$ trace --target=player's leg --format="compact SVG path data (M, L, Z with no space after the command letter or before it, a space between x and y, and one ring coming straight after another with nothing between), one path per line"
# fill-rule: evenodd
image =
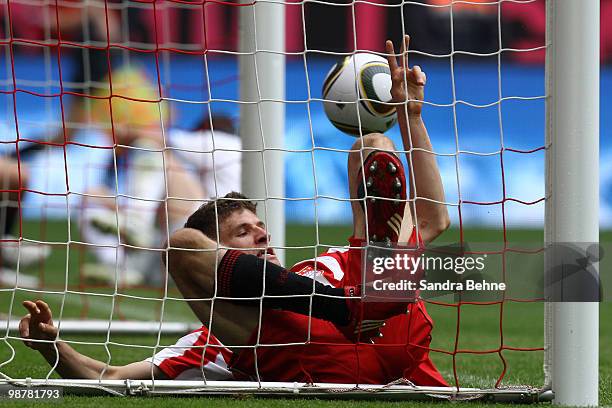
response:
M116 279L120 286L126 285L131 286L144 284L145 280L145 272L152 270L148 265L142 267L140 262L134 262L134 255L128 256L129 250L124 244L133 245L138 242L140 236L143 232L129 228L118 212L118 200L115 196L116 193L106 186L97 186L89 189L83 200L79 218L79 227L82 240L87 243L87 250L94 255L95 262L87 262L81 266L82 277L90 283L114 285ZM156 260L155 264L159 264L159 256L151 255ZM149 283L149 278L145 282Z
M349 155L348 164L349 189L350 193L354 228L353 236L358 239L366 239L366 223L369 218L368 229L370 241L397 242L402 227L411 229L412 221L409 211L405 211L406 205L406 176L401 162L395 153L396 149L392 141L383 134L371 133L357 140L352 147L352 151ZM375 198L361 199L367 195ZM364 209L368 210L367 217Z
M188 167L192 173L197 175L204 192L205 198L220 197L232 191L241 191L241 142L238 136L222 130L232 125L229 119L213 117L214 132L210 130L210 124L204 120L202 126L208 126L208 130L192 131L172 130L169 134L170 145L177 149L172 152L183 166Z
M188 218L200 205L207 197L201 182L193 171L182 163L179 157L171 150L163 150L163 161L159 160L159 164L164 164L155 168L143 166L144 159L136 157L136 162L141 164L140 169L134 169L134 177L141 186L153 183L158 183L157 193L154 198L161 201L155 210L156 218L147 220L153 225L157 219L157 228L151 228L155 233L156 239L151 243L156 249L176 231L182 228ZM141 269L148 271L147 278L150 283L156 285L163 284L165 272L159 270L159 256L155 251L140 250L138 256L127 257L128 264L149 266ZM138 262L130 263L131 258ZM146 194L153 194L149 190ZM137 139L136 144L141 142Z
M155 227L159 207L166 195L165 164L163 154L163 141L160 132L138 127L132 128L124 126L117 128L114 133L116 143L121 144L115 150L117 157L123 159L127 165L116 168L121 182L115 179L114 171L107 181L107 188L90 190L84 207L93 209L84 220L102 233L116 236L120 234L123 243L140 248L160 248L162 243ZM162 234L163 238L167 240L167 234ZM126 129L134 130L127 133Z
M165 196L164 165L161 152L156 151L158 146L143 143L131 149L120 148L116 149L118 155L127 156L129 161L127 166L118 168L120 178L124 182L117 184L114 175L108 181L108 185L90 189L84 203L83 226L92 229L92 233L116 236L120 235L123 243L132 246L144 248L160 247L162 241L157 237L155 226L158 206Z
M19 207L18 202L20 198L19 189L28 185L29 173L27 167L23 162L19 163L15 160L11 158L0 158L0 203L0 237L3 241L0 245L0 258L1 264L14 267L18 264L22 267L31 265L44 259L50 254L50 248L46 246L36 244L22 241L18 243L16 238L10 235L15 225L19 218ZM23 191L20 196L23 198Z
M175 153L167 149L164 153L165 175L165 182L167 186L167 199L159 205L157 211L158 231L161 238L161 242L167 241L173 233L183 227L187 219L201 204L207 197L200 181L194 173L184 165ZM154 269L155 273L150 275L151 282L157 285L163 284L165 277L165 270L159 273L159 267ZM154 253L154 259L157 263L149 263L152 267L159 263L159 256Z
M0 211L0 238L4 240L13 239L9 235L18 217L18 208L17 204L19 195L16 191L20 186L20 174L17 162L11 159L4 158L0 158L0 191L2 191L0 198L1 202ZM11 259L18 255L15 250L18 245L14 242L2 242L0 245L0 263L10 265L16 264L16 259ZM21 180L23 185L25 185L26 173L23 171Z
M184 165L175 153L167 149L164 153L164 160L166 165L167 193L168 198L166 206L160 206L160 222L162 233L165 236L166 215L170 234L182 227L187 219L200 205L205 200L209 198L203 188L203 184L194 173Z
M28 175L27 169L23 165L19 167L16 160L5 158L0 158L0 190L3 190L1 199L2 203L1 214L3 222L2 236L8 235L11 231L18 216L18 210L17 203L19 195L17 191L20 187L20 181L22 186L27 185Z
M351 247L343 280L343 285L362 285L362 261L364 241L366 237L370 242L383 242L390 244L397 242L406 201L405 175L401 161L395 153L396 149L392 141L382 134L369 134L357 140L354 144L348 160L348 175L354 227L353 237L349 240ZM363 329L368 336L372 333L376 333L382 321L406 310L406 304L391 302L384 303L368 302L362 306L378 307L382 312L383 319L368 329Z
M105 263L114 264L116 261L114 252L111 256L110 246L115 246L119 245L117 224L118 220L116 214L117 205L115 196L115 193L105 186L96 186L88 189L82 201L82 208L79 214L79 226L81 237L87 243L107 246L110 248L94 247L89 248L101 262Z

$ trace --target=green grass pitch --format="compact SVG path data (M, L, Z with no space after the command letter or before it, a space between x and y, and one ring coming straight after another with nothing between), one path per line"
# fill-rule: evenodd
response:
M459 349L487 350L498 348L502 341L500 334L500 316L503 316L503 344L516 347L540 347L543 343L543 303L523 304L507 302L502 313L499 305L485 306L464 305L461 309ZM20 317L24 312L21 306L22 299L43 298L51 303L56 315L62 300L64 301L63 317L75 318L84 315L94 318L158 319L161 301L132 299L128 296L159 297L161 292L148 289L127 289L118 291L119 308L111 308L111 297L68 294L63 300L61 295L41 295L33 292L0 290L0 320ZM492 387L503 369L502 358L506 361L507 370L502 385L541 385L543 380L542 352L518 352L504 350L500 355L496 353L480 355L460 354L455 357L460 386ZM369 401L334 401L290 399L224 398L172 398L168 397L140 398L133 397L129 400L140 406L162 406L185 407L195 406L234 407L311 407L378 406L381 402ZM287 264L313 256L329 245L344 245L351 231L346 226L320 226L317 234L313 226L290 225L287 230L287 244L291 246L322 245L317 248L298 249L287 252ZM78 292L78 265L89 257L79 245L57 245L44 266L26 271L44 276L46 288L62 287L66 282ZM28 349L17 340L0 340L0 371L14 378L46 377L50 366L35 352ZM612 350L608 347L612 342L612 305L608 302L600 305L600 405L612 405ZM157 339L155 335L125 336L112 334L108 348L112 357L110 364L124 364L150 356ZM429 305L428 309L434 320L433 349L453 350L457 328L457 308ZM68 228L65 222L47 222L42 229L40 223L28 223L24 225L24 236L58 242L68 242ZM85 336L79 335L63 336L70 341L96 343L87 345L74 345L77 350L106 362L108 356L105 344L106 334ZM67 396L63 402L72 406L118 406L124 403L122 398ZM193 314L179 299L165 302L164 320L193 321ZM469 241L498 242L502 240L501 230L465 229L464 238ZM542 240L542 232L534 230L509 230L506 237L513 242L524 241L537 242ZM448 381L453 381L452 356L442 353L432 353L433 360ZM448 242L458 239L458 230L450 230L441 239ZM112 290L87 287L87 291L102 295L112 294ZM30 406L32 402L11 402L4 400L2 406ZM172 345L176 336L162 336L160 345ZM610 241L612 233L602 233L601 241ZM399 406L400 402L384 402L385 406ZM415 405L426 406L437 404L410 402ZM179 293L170 290L169 295L179 298ZM470 403L471 406L484 406L484 403ZM71 236L73 240L78 234L73 230Z

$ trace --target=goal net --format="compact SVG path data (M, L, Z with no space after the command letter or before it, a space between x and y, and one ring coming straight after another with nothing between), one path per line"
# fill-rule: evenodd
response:
M0 317L0 382L18 385L55 385L125 394L250 392L277 395L409 397L482 398L540 401L552 399L554 384L569 384L552 367L566 344L585 344L574 337L553 350L553 337L565 335L551 324L572 306L543 303L544 242L597 242L596 236L556 224L569 214L554 211L559 199L555 162L574 153L551 148L564 125L562 108L548 104L559 92L558 77L553 67L564 62L555 42L565 34L552 21L577 15L577 30L595 8L590 4L570 12L541 0L462 1L440 0L405 1L237 2L198 1L0 0L0 192ZM406 373L375 384L360 381L336 384L318 380L307 367L289 367L295 378L261 372L263 349L290 350L313 345L310 331L300 341L266 344L261 331L266 313L257 305L259 326L249 344L221 353L213 330L204 330L162 262L167 259L170 237L201 204L239 190L258 204L258 214L272 237L268 244L287 267L326 251L342 251L353 230L346 161L355 139L336 130L324 114L321 90L326 73L341 58L361 51L385 55L385 40L390 37L397 46L405 34L411 35L410 65L419 65L427 74L423 112L442 179L451 226L434 246L442 251L459 246L471 255L486 255L491 280L519 289L481 298L442 289L421 292L434 327L425 351L448 385L417 384ZM49 305L59 337L51 345L61 342L101 362L104 368L96 378L62 380L54 371L58 361L43 366L37 351L24 347L17 324L27 312L21 302L41 299ZM103 378L110 367L185 353L197 349L192 377L177 375L175 380L121 381ZM229 373L232 353L255 354L250 376L219 377L216 368ZM396 127L387 132L401 156L412 155ZM596 192L588 191L576 200L597 202ZM564 95L598 101L593 86L590 94ZM177 347L195 329L197 342ZM419 191L414 191L407 205L419 206ZM208 301L223 307L223 297L213 296ZM582 405L594 405L591 400L564 399ZM588 151L579 157L597 164ZM409 178L414 170L403 160Z

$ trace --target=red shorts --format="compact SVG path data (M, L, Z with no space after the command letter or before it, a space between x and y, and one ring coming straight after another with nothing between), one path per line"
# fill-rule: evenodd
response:
M431 321L422 302L411 305L408 313L388 320L386 325L382 330L384 336L373 344L351 344L333 324L319 319L311 318L310 333L310 342L308 336L308 317L290 312L272 310L265 312L259 335L259 344L253 349L245 349L235 354L230 364L235 378L266 381L381 384L386 384L403 377L419 385L448 386L429 358L429 345L431 338ZM256 345L257 331L252 335L250 344ZM257 362L258 378L255 367L255 359ZM286 343L307 343L288 345Z

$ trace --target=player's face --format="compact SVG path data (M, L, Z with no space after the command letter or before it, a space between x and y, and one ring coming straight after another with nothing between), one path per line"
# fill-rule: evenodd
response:
M246 253L252 254L262 258L266 258L270 261L278 264L278 260L274 252L273 248L266 248L270 238L265 225L253 212L244 209L233 213L220 225L220 240L223 245L232 248L252 248L244 251Z

